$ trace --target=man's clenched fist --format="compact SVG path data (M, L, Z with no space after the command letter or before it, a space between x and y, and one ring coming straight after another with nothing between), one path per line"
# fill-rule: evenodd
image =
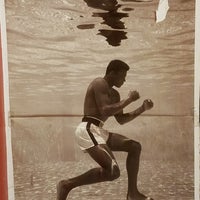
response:
M131 101L135 101L140 98L140 96L138 92L136 91L130 91L128 95L128 97L129 97Z
M144 110L148 110L152 108L153 107L153 103L151 99L146 99L145 101L144 99L143 105L142 105L144 109Z

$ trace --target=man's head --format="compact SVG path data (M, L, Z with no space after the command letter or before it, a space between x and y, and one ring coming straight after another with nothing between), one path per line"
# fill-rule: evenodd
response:
M123 70L123 71L127 71L129 70L129 66L124 62L120 60L112 60L108 65L106 71L106 75L110 73L110 72L114 72L116 73Z
M129 66L124 62L120 60L112 60L108 65L107 67L105 76L109 76L110 80L113 83L111 84L117 87L121 87L125 81L125 79L128 69L129 71Z

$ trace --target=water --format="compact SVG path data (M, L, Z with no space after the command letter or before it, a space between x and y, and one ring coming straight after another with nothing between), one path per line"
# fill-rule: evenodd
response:
M155 13L159 1L146 2L124 1L105 1L98 3L100 1L79 0L75 2L71 0L58 0L50 3L46 0L40 2L32 0L23 0L19 1L7 0L6 5L7 32L8 40L11 108L13 115L46 114L82 114L82 107L83 97L88 84L93 78L104 75L105 69L109 61L116 58L121 59L129 64L131 68L128 74L127 81L121 90L122 98L127 96L128 90L137 89L141 95L141 99L150 98L154 101L155 107L150 113L154 114L191 115L193 111L194 39L194 1L190 0L186 1L180 0L169 2L170 9L164 22L155 24ZM46 104L47 99L52 100Z
M82 115L84 95L89 82L94 78L104 75L107 64L113 59L120 59L128 63L131 68L128 73L127 80L123 87L119 89L122 98L126 97L130 89L140 91L141 100L125 109L126 113L138 106L147 98L152 98L155 107L130 124L123 126L117 125L112 118L106 124L107 129L121 133L141 142L143 146L142 163L144 163L140 184L145 191L157 199L181 199L188 200L193 199L193 116L194 58L194 0L179 0L169 1L170 8L166 20L160 23L155 24L155 14L158 4L158 0L143 2L131 0L106 0L102 1L92 0L57 0L53 1L45 0L41 1L33 0L6 0L6 11L10 91L12 138L14 165L16 199L55 199L55 184L61 177L65 170L65 165L75 170L69 174L81 173L87 165L79 166L79 162L72 164L78 168L70 167L69 160L79 160L83 156L74 145L74 130L81 118L76 116ZM109 187L101 185L100 190L95 186L91 186L72 194L71 199L81 196L85 199L101 199L101 190L108 188L104 195L110 199L124 198L126 193L124 185L126 181L124 167L122 167L122 180ZM92 197L90 189L96 193ZM124 154L120 154L120 158L124 159ZM149 184L151 179L153 186Z

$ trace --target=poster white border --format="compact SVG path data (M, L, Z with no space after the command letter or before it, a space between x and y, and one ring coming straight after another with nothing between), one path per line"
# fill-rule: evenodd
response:
M7 40L6 27L5 8L5 2L6 1L2 0L0 2L0 14L1 28L2 54L2 62L3 72L3 76L4 100L4 104L5 122L6 142L6 147L7 167L7 173L8 193L8 200L14 200L14 186L13 167L12 149L11 140L11 129L9 120L10 120L9 114L10 112L9 92L9 86L8 67L7 48Z

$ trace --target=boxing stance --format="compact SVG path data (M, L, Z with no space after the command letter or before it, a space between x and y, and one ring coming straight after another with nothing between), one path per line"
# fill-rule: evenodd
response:
M120 88L125 81L129 66L125 63L119 60L112 60L107 67L105 75L103 78L97 78L92 81L88 87L85 98L84 105L84 116L81 123L78 126L75 133L77 141L81 149L89 154L99 165L99 167L91 169L85 173L79 176L65 180L60 181L57 186L57 200L65 200L72 189L84 185L107 181L112 181L116 179L120 176L120 170L112 151L122 151L127 152L126 166L128 177L128 183L127 200L151 200L153 199L139 192L137 185L137 178L139 167L139 162L141 150L141 144L133 140L119 134L107 131L103 127L104 122L113 115L119 124L124 124L131 121L145 111L151 109L154 103L150 100L144 100L143 104L135 110L124 114L123 109L130 104L140 98L138 91L130 91L127 98L121 100L119 93L113 86Z

